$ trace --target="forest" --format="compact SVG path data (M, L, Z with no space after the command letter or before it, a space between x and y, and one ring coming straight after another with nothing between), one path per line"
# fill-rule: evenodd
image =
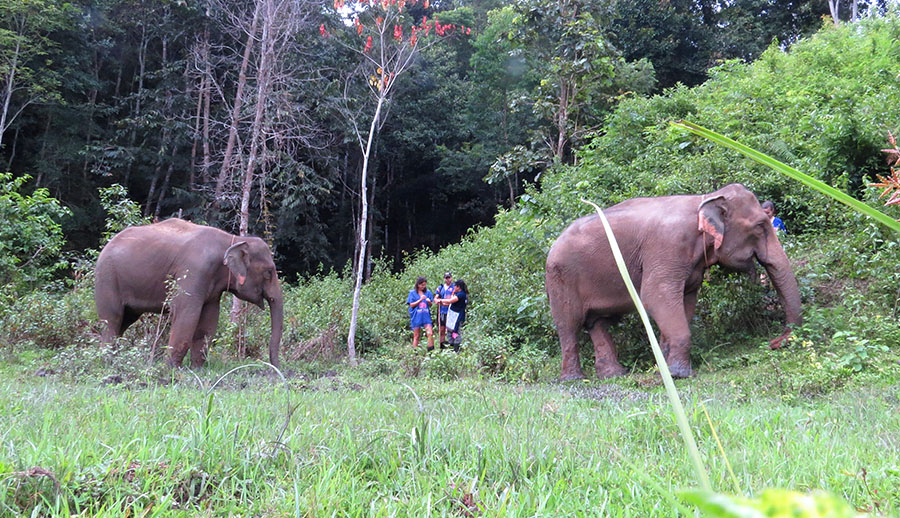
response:
M121 184L146 218L178 216L238 231L246 170L252 167L247 216L250 231L272 241L280 269L291 277L341 267L353 256L358 224L361 153L353 127L367 127L374 108L359 54L365 44L352 23L351 8L317 2L199 1L109 1L69 2L8 0L3 3L3 111L0 121L0 163L17 178L29 174L28 189L44 188L69 211L61 222L67 251L97 246L105 215L98 189ZM411 3L400 24L410 26L424 19L470 27L470 34L448 34L440 43L424 41L393 93L378 128L371 169L370 256L390 261L393 270L400 269L404 254L424 248L434 250L457 241L470 227L491 225L498 206L508 207L554 163L574 164L576 154L621 99L658 93L679 83L690 87L706 80L708 67L727 59L754 59L774 41L784 46L820 28L828 3L748 0L714 8L719 2L541 2L486 1Z
M900 510L900 327L900 254L895 227L865 215L879 210L890 223L897 218L900 109L900 5L888 0L663 0L372 1L204 0L114 1L0 0L0 384L0 516L848 516L896 516ZM609 380L595 375L593 346L586 332L577 339L585 380L560 382L561 351L544 277L548 254L569 223L582 216L632 198L710 193L739 182L761 201L772 200L787 229L779 238L797 285L803 323L793 324L783 296L756 266L749 276L715 265L704 274L690 328L693 375L673 384L655 358L640 318L632 313L608 328L626 375ZM98 256L113 236L127 228L174 217L261 239L271 250L283 294L283 331L277 368L266 354L276 311L223 297L217 328L208 338L203 368L172 368L165 363L167 337L176 331L169 305L179 292L167 284L166 301L108 345L94 296L101 287ZM404 299L420 275L434 288L449 270L471 290L461 351L414 349ZM853 208L789 176L685 129L693 123L730 137L855 200ZM768 347L788 324L781 349Z

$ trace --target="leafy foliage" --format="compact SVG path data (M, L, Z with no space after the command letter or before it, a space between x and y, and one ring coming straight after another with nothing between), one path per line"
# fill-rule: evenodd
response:
M23 194L22 190L30 177L22 176L15 178L9 173L0 173L0 239L0 284L6 286L7 295L13 295L16 290L34 288L40 284L48 282L56 271L67 266L60 253L65 243L60 220L69 215L69 211L50 195L48 189L36 189L32 194Z

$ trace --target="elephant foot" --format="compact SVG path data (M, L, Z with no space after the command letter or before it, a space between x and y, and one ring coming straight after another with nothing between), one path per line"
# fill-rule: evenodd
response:
M559 381L571 381L585 379L586 376L580 371L575 372L565 372L560 376Z
M789 343L788 340L792 335L792 331L790 329L778 337L770 341L769 346L770 350L776 350L781 348L785 346Z
M605 379L624 376L629 372L624 367L617 363L614 365L605 365L596 367L596 372L598 379Z
M673 364L669 366L669 370L673 378L681 379L685 378L689 378L693 376L693 372L691 367L688 363L687 365L681 364Z

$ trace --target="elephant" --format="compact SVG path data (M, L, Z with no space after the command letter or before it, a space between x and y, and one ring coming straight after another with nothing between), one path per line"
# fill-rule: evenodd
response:
M95 303L99 319L106 324L100 340L109 345L144 313L169 311L172 316L167 364L180 367L189 348L192 368L202 367L205 362L206 340L214 335L218 323L221 294L226 291L263 309L263 300L268 301L271 320L271 333L269 345L269 363L279 367L279 351L283 328L283 295L272 253L266 243L258 237L236 236L215 228L174 218L157 223L127 228L115 235L102 249L95 268ZM177 287L167 295L167 279L175 279Z
M630 199L610 207L604 211L620 247L632 281L646 309L659 328L662 350L673 377L685 378L693 375L690 359L691 335L689 325L695 313L698 290L709 267L717 263L728 270L753 273L757 261L765 268L780 297L786 316L786 326L782 334L770 342L770 348L779 348L790 335L792 327L802 323L799 289L787 256L779 241L774 228L755 195L741 184L730 184L714 192L700 195L681 195ZM564 230L551 247L546 261L545 284L553 320L558 332L562 355L561 380L583 379L578 350L578 334L585 327L593 343L597 378L605 378L624 375L627 370L620 364L608 328L624 314L636 310L616 265L599 216L593 214L576 219Z

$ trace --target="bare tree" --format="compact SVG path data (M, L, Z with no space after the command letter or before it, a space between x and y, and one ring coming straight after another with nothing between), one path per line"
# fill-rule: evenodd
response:
M61 7L51 2L23 2L15 0L1 0L0 11L5 14L0 20L0 32L3 36L0 46L0 110L0 147L5 132L28 106L42 100L56 97L51 70L39 71L29 68L28 63L36 58L47 54L54 44L48 37L50 33L62 26L69 8L65 6ZM18 102L13 102L14 97L18 97Z
M355 341L359 310L359 303L364 271L368 262L369 212L369 169L376 135L384 125L397 80L409 67L420 48L419 42L420 34L426 36L433 30L439 36L449 35L456 30L456 26L442 25L436 21L429 23L425 20L419 25L413 25L405 35L402 25L403 2L374 2L364 4L367 8L367 16L373 24L367 30L358 18L353 22L358 35L365 38L363 46L347 46L361 57L361 62L348 77L345 86L341 109L357 140L362 158L359 195L361 207L357 223L354 269L354 284L350 326L347 341L350 364L357 364L357 354ZM371 104L354 106L355 102L350 93L351 79L364 79L370 94L370 100L374 105L369 112ZM329 35L323 25L319 28L323 36ZM423 48L439 41L435 39L425 44ZM368 112L372 114L367 125Z
M214 8L227 32L240 32L245 43L241 52L233 99L225 121L211 121L209 105L204 106L204 124L217 126L224 142L219 173L215 183L215 205L221 211L235 216L235 224L240 235L247 235L251 225L251 202L255 188L259 190L261 208L266 208L264 179L259 174L270 169L267 163L280 154L290 154L295 146L315 148L323 144L316 141L323 132L308 113L311 108L301 105L303 86L313 72L299 67L311 67L309 60L291 58L308 53L309 40L295 35L312 32L311 14L318 5L310 0L255 0L245 13L222 0L215 0ZM226 54L232 50L225 46L204 51L202 45L198 45L194 54L195 70L201 77L200 83L209 91L216 90L221 104L228 106L225 84L208 72L216 51ZM209 156L209 129L204 128L204 170L208 170ZM242 303L235 298L232 308L232 319L236 320Z

